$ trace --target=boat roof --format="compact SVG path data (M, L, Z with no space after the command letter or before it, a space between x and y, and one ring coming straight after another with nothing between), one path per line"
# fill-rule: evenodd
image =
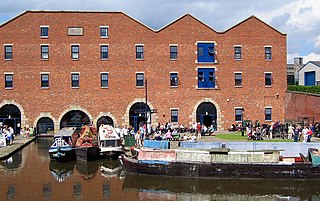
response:
M75 131L76 133L76 128L63 128L55 134L54 137L61 136L70 136L70 137L72 136Z

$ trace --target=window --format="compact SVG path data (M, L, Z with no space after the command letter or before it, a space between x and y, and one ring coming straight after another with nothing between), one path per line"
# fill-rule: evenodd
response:
M49 27L47 26L41 26L40 29L40 37L43 38L48 38L49 34Z
M267 121L271 121L272 119L272 108L265 108L265 120Z
M178 73L170 73L170 86L173 87L177 87L178 85Z
M13 88L13 74L5 74L5 87L6 89L10 89Z
M238 121L242 121L242 114L243 108L236 108L235 111L235 121L240 122Z
M272 86L273 81L272 78L272 73L265 73L265 86Z
M177 48L177 46L176 45L172 45L171 47L170 45L170 59L173 60L177 60L178 53Z
M235 86L237 87L241 87L242 85L242 74L240 71L239 73L235 73Z
M100 55L102 56L100 56L102 60L104 60L108 59L108 45L101 45L100 48Z
M265 47L265 60L272 60L272 50L271 49L273 48L269 47Z
M136 45L136 59L144 59L144 49L143 45Z
M242 56L242 49L241 48L243 47L239 46L235 46L234 49L234 59L237 60L241 60Z
M41 88L48 88L49 86L49 74L41 74Z
M171 122L178 122L178 109L171 109Z
M72 73L71 76L71 87L74 88L79 88L79 73Z
M41 59L47 59L45 60L49 59L49 45L41 45Z
M144 73L136 73L136 86L139 87L143 87L144 85Z
M108 28L110 27L106 26L100 26L100 37L103 38L108 38Z
M198 88L215 88L215 69L213 68L198 68Z
M71 45L71 58L74 59L79 59L79 45Z
M214 48L214 43L199 43L197 44L198 54L198 62L215 62L215 56L214 58L215 53Z
M4 46L5 56L5 60L12 60L13 54L13 46L11 45L6 45Z
M108 88L108 73L102 73L100 74L101 84L101 88Z

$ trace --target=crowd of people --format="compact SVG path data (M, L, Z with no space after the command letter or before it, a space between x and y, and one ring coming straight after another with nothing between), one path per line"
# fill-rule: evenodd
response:
M19 133L16 133L13 128L7 125L0 125L0 146L3 146L12 145L15 136L16 136L20 134L20 136L25 137L33 136L34 132L34 131L33 127L29 127L28 125L23 128L21 128Z

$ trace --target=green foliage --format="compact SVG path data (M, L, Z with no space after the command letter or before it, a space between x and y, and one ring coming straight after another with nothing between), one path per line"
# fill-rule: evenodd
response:
M288 85L287 90L289 91L302 92L316 94L320 94L320 86L309 86L293 85Z
M217 133L216 136L216 138L222 139L228 141L248 141L246 133L245 132L243 137L241 134L241 132L231 132L233 133L221 134ZM263 140L259 140L256 142L293 142L293 140L281 139L278 138L274 139L269 139L265 137L264 136Z

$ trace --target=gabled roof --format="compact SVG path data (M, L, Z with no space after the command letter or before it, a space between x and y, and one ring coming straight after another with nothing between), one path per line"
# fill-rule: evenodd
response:
M315 66L320 67L320 61L310 61L304 65L303 66L299 71L303 69L305 67L310 63L314 64Z

